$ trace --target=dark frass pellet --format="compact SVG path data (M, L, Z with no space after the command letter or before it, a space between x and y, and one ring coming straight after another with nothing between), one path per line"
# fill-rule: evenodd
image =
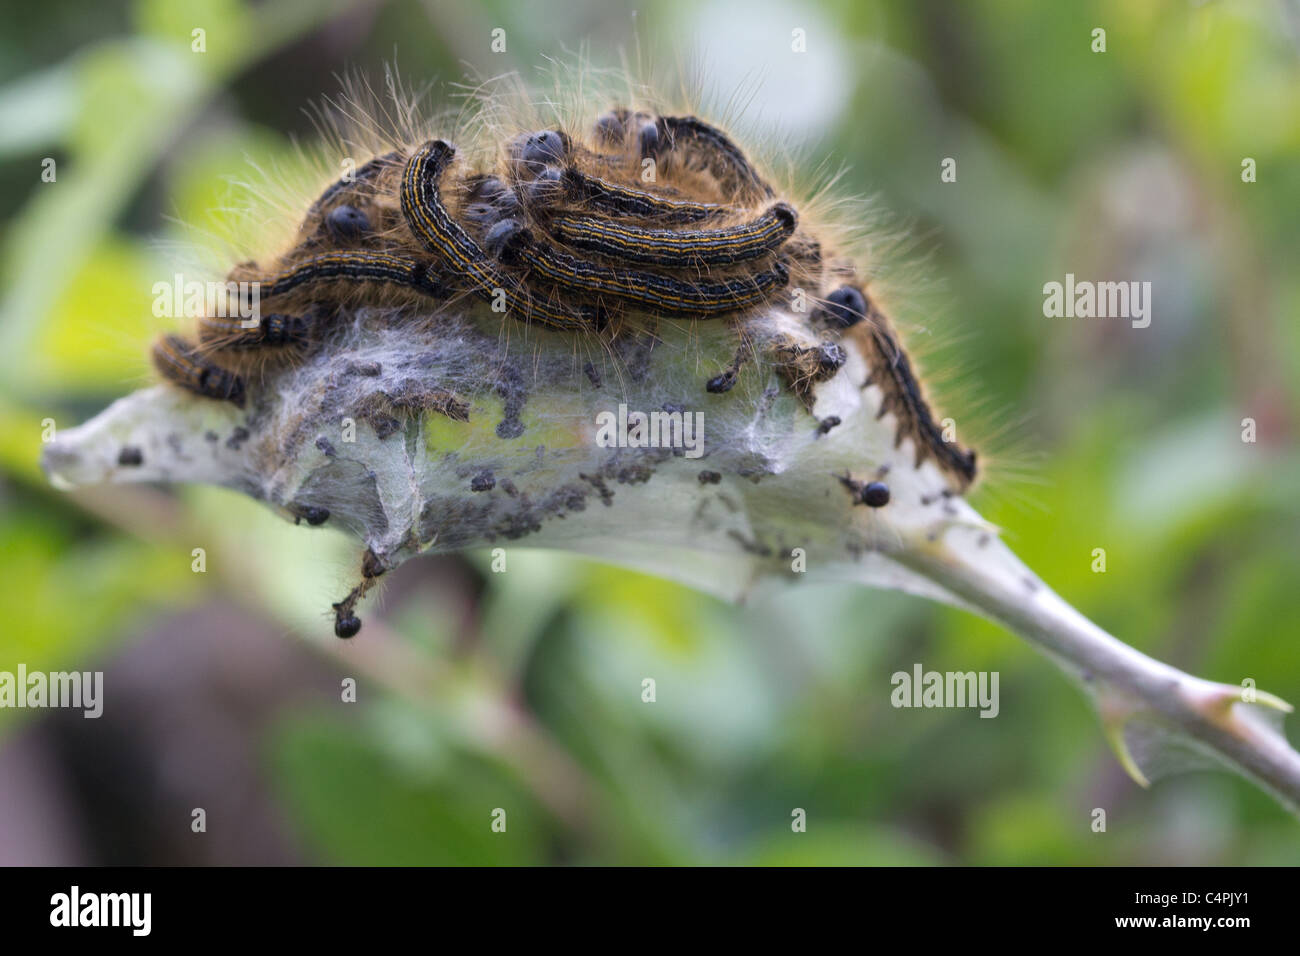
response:
M873 508L881 508L890 501L890 489L885 483L878 481L871 481L864 486L861 493L861 500L863 504Z
M309 525L318 526L326 522L330 516L330 511L326 508L315 506L306 506L301 513L303 518Z
M706 381L706 391L713 394L722 394L728 392L736 384L738 377L738 371L732 367Z

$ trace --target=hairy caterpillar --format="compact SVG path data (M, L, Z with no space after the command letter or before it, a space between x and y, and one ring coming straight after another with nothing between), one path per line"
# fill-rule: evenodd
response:
M553 217L550 223L550 233L563 244L618 260L669 267L733 265L773 252L793 234L797 224L797 214L789 204L778 203L754 219L732 227L692 232L644 228L592 217L567 214Z
M751 164L741 149L722 131L695 117L663 117L656 126L660 131L653 152L660 156L675 157L684 165L698 164L709 171L734 200L772 199L774 191Z
M314 256L264 281L261 295L267 299L282 296L305 284L334 279L342 279L359 282L385 282L408 286L426 295L437 296L441 293L441 287L431 273L432 267L427 263L401 256L372 252L358 253L331 253Z
M209 344L220 342L225 349L248 349L279 346L286 347L305 345L313 318L281 314L270 314L260 318L254 327L244 326L244 320L237 317L220 317L204 316L199 318L199 338L201 343Z
M159 373L168 380L201 396L229 401L242 407L244 400L244 384L240 377L197 354L194 349L179 336L168 335L157 341L152 348L152 358Z
M703 317L739 311L764 301L772 291L785 285L789 277L788 267L778 261L771 269L753 273L743 278L712 282L681 281L666 275L617 269L575 257L537 239L512 220L504 220L500 238L502 255L521 263L537 278L577 297L596 299L613 298L652 312Z
M619 216L650 219L672 224L680 224L700 222L722 215L728 207L718 203L700 202L663 197L633 187L621 185L588 175L572 166L563 172L562 183L569 197L589 209Z
M355 190L358 186L372 183L387 168L401 161L401 150L392 150L382 156L369 160L348 177L341 178L323 192L308 210L308 215L319 215L323 209L327 209L342 194Z

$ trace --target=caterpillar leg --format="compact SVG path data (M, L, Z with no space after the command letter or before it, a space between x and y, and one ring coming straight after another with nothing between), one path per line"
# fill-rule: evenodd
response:
M196 349L178 335L168 335L156 342L152 350L153 363L161 375L170 382L205 397L232 402L242 408L245 398L245 386L242 378L198 353Z

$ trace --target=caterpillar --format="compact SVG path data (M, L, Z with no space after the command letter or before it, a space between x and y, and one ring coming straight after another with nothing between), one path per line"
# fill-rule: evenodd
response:
M661 197L639 189L614 183L586 174L574 167L568 167L562 175L562 183L570 199L580 203L586 208L619 216L656 220L668 224L680 224L695 223L719 216L727 211L727 205Z
M443 288L434 276L430 263L402 256L376 252L358 253L328 253L311 257L261 283L259 288L260 298L273 298L284 295L305 284L337 279L359 282L384 282L407 286L423 294L438 297L443 293Z
M204 397L229 401L240 406L244 405L245 392L243 378L201 356L180 336L168 335L157 341L152 348L152 358L156 368L168 380Z
M731 265L757 258L774 251L792 235L797 225L797 213L788 203L777 203L754 219L733 227L692 232L645 228L623 224L615 220L568 214L554 216L550 223L550 233L564 245L623 261L677 268Z
M351 177L342 177L323 192L307 211L309 216L319 214L328 207L343 193L355 189L359 186L371 184L384 170L398 162L401 157L401 150L393 150L381 156L371 159L355 170Z
M738 146L720 130L695 117L662 117L655 126L659 133L650 152L661 157L676 157L685 165L700 164L712 174L733 198L738 200L769 199L775 195L773 189L758 173Z
M247 327L239 317L216 317L204 316L199 318L199 342L207 346L219 341L224 348L237 349L251 349L267 347L290 347L302 345L306 343L312 319L304 316L277 314L262 316L255 327Z
M613 298L656 313L708 316L739 311L765 300L772 291L785 285L789 277L788 267L779 261L770 269L738 279L710 282L682 281L662 274L612 268L567 254L534 237L513 219L498 224L500 253L520 263L537 279L579 297L596 299Z
M976 453L944 439L943 432L936 423L908 356L889 327L888 323L869 300L863 290L852 285L842 285L827 296L822 308L830 323L836 327L848 330L868 354L872 371L864 386L875 384L882 389L884 396L877 418L892 411L900 421L895 437L896 448L907 434L913 436L918 467L927 457L934 457L940 466L955 478L959 490L965 490L976 479Z
M259 346L291 346L304 344L310 323L305 317L277 313L262 318L255 327L248 327L240 316L254 316L252 296L256 296L259 309L262 300L281 298L304 286L335 282L390 284L412 290L423 296L442 298L447 293L431 263L402 256L373 252L315 254L268 278L244 283L248 296L239 302L238 316L200 316L199 321L199 343L206 348L250 349Z

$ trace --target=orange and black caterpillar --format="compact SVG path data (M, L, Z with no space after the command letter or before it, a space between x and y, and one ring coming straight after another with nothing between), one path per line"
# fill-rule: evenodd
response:
M447 140L433 139L380 154L325 190L307 210L296 245L269 271L244 263L229 275L257 289L258 320L201 316L197 346L171 334L154 346L154 363L164 378L201 396L243 404L249 392L248 377L261 361L289 361L320 344L325 327L361 307L383 306L423 319L444 303L470 295L507 320L587 336L618 336L624 315L740 320L764 308L789 308L786 286L806 292L816 305L813 316L827 336L820 348L771 340L765 345L790 387L808 401L812 384L834 375L845 362L841 341L856 343L871 368L870 383L883 391L881 414L892 411L898 422L897 441L912 438L918 463L931 458L962 491L975 479L975 453L943 439L910 361L888 320L870 299L853 266L801 220L796 204L783 200L727 134L699 119L617 109L598 118L587 143L560 129L545 129L508 138L494 167L473 169ZM726 393L740 374L739 352L736 366L707 384L707 393Z

